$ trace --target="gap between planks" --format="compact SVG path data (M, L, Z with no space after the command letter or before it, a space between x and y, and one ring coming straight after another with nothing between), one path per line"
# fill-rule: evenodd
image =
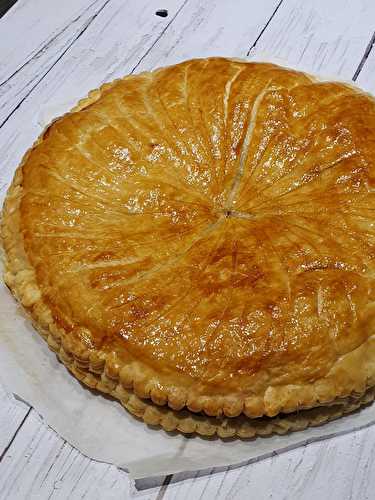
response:
M189 1L190 0L185 0L176 13L160 34L142 56L137 63L133 68L130 73L133 74L140 65L145 58L152 50L173 22L188 3Z
M271 23L277 12L281 6L284 0L280 0L272 14L267 22L260 32L258 36L251 46L250 47L246 55L249 56L251 52L256 46L258 42L261 38L264 32L265 32L269 25Z
M26 413L21 422L15 431L11 439L8 444L3 451L0 456L0 464L3 459L12 445L19 432L23 426L27 419L32 409L33 408L29 407Z
M352 78L354 82L356 81L364 66L374 46L375 42L375 32L374 32L367 46L364 54Z

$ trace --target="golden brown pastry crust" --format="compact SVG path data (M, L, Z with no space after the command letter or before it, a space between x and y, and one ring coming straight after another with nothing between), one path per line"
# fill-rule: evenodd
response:
M346 85L313 83L311 77L275 66L216 59L191 62L107 84L92 93L71 112L52 124L27 154L14 179L4 206L2 232L6 258L5 280L64 363L85 376L85 382L108 392L96 379L111 380L114 392L134 390L135 397L151 398L154 403L211 415L235 417L243 412L249 417L270 416L325 404L363 392L374 385L375 344L372 336L373 268L373 242L371 220L373 171L370 155L373 146L374 102L370 97ZM78 274L57 285L53 283L56 266L65 266L50 254L38 255L37 247L48 234L37 234L35 223L67 223L61 211L67 191L59 191L65 180L53 165L67 164L66 149L73 164L86 168L80 188L72 170L66 172L69 189L80 193L81 212L87 211L87 194L102 203L103 192L90 191L89 181L102 187L109 183L102 165L111 160L115 170L127 166L129 152L118 146L120 125L125 127L129 144L133 144L138 133L143 138L138 148L141 161L145 154L144 144L152 149L147 154L160 192L146 199L139 176L147 176L147 168L135 160L129 167L132 176L136 167L137 201L129 195L119 200L131 210L136 204L164 210L158 231L169 236L175 216L187 231L175 234L177 243L169 243L177 254L181 239L185 250L198 249L189 264L199 269L199 290L208 296L201 311L212 314L210 332L190 329L181 350L174 337L169 337L172 349L161 335L148 344L146 337L120 338L86 306L94 295L72 290ZM120 276L107 273L105 268L126 258L116 246L117 255L101 255L102 271L91 280L92 288L105 296L100 284L116 283ZM127 283L133 283L156 265L151 256L141 255L141 268L123 272ZM63 262L64 251L79 254L82 248L72 245L71 235L65 232L65 247L43 245L59 253ZM169 101L167 132L155 131L156 117ZM233 309L231 320L241 320L233 330L218 333L215 321L222 322ZM160 273L144 287L166 286L168 273ZM249 289L256 307L247 310L245 326L251 326L251 342L239 312L249 308ZM47 207L42 204L43 185L56 196ZM151 312L142 304L132 310L134 321ZM168 245L159 244L157 257L171 260ZM172 268L172 276L184 283L184 269ZM215 160L215 174L207 179L208 161ZM179 179L170 164L182 158ZM155 202L164 192L171 196L170 204ZM199 268L199 260L214 256L206 269ZM150 101L160 99L148 123ZM83 262L88 270L95 269L96 258ZM211 253L210 241L219 243L220 252ZM70 316L56 299L68 304L74 317ZM181 86L192 88L182 102ZM117 106L130 113L125 119L118 115ZM119 294L110 305L124 306ZM126 98L135 106L134 116L126 106ZM166 290L180 297L183 289L174 283L177 291ZM220 89L224 94L218 104L214 98ZM96 130L109 132L91 139ZM160 157L167 171L168 183L160 164ZM198 342L203 338L207 342L200 351ZM290 198L293 187L303 188ZM103 144L111 144L111 158ZM82 136L82 130L90 130L88 139ZM358 208L353 217L346 209ZM100 158L97 172L90 171ZM328 176L339 165L333 180ZM193 166L187 164L186 158L194 158ZM187 198L174 199L181 191ZM132 230L137 226L124 217ZM199 226L199 236L190 233ZM87 325L78 321L87 315ZM97 320L99 329L89 329ZM105 308L99 298L97 308ZM155 301L154 309L164 305ZM271 197L264 194L275 188ZM75 112L86 109L87 115Z

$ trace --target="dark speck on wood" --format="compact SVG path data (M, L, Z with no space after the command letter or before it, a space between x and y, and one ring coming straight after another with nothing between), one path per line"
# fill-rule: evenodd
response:
M168 10L164 9L160 9L155 12L156 15L162 17L167 17L168 15Z

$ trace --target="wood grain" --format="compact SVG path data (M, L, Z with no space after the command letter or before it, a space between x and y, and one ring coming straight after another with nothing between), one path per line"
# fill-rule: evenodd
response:
M67 52L76 39L85 31L109 1L107 0L97 0L89 2L85 0L79 0L73 4L69 2L47 3L43 0L35 0L31 2L20 1L18 5L9 12L8 16L0 21L0 27L2 40L0 47L0 126L8 119L12 112L38 84L63 54ZM24 37L19 33L29 33L27 44ZM36 18L34 11L43 13Z
M129 480L127 474L113 466L93 461L83 455L69 445L47 426L36 413L32 410L0 465L0 500L11 499L28 499L32 498L45 499L83 499L94 500L128 498L136 494L137 498L148 500L156 497L160 487L150 488L139 493L135 490L134 483Z
M181 13L175 20L168 31L163 34L155 45L138 64L136 68L137 72L152 69L156 67L173 64L183 60L196 57L221 56L246 57L249 48L259 36L279 5L280 0L266 0L258 1L238 0L234 3L221 0L190 0Z
M344 79L351 79L354 75L372 37L374 30L375 2L371 0L311 0L302 2L298 0L284 0L274 17L258 42L249 55L270 55L293 66L299 66L306 70L328 77L339 76Z
M362 60L362 66L361 71L356 79L356 83L361 87L371 93L375 95L375 47L375 31L370 41L367 48Z
M375 444L373 428L371 428L342 436L315 443L253 463L245 467L235 468L231 467L224 471L205 476L200 471L191 478L185 474L175 475L170 482L165 495L166 500L198 499L215 498L215 500L253 498L257 500L274 499L281 500L316 500L316 498L341 500L373 498L374 478L374 462Z

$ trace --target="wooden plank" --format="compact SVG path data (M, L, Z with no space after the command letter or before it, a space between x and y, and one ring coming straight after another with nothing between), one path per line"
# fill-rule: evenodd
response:
M28 414L29 408L25 403L18 401L11 395L7 393L0 383L0 458L11 442L15 434Z
M43 422L33 409L0 464L0 500L37 498L42 499L83 499L94 500L128 498L136 494L137 498L144 500L157 498L160 487L156 486L137 492L133 482L129 480L127 474L113 466L91 460L70 446Z
M47 93L48 100L42 104L49 105L48 101L57 102L63 102L68 99L75 101L86 95L88 91L99 86L104 82L131 72L141 58L147 53L185 5L188 0L163 0L163 6L168 10L169 16L164 18L155 15L156 8L154 0L140 0L136 2L125 2L121 0L112 0L90 24L54 68L43 80L42 91L44 99ZM54 53L56 49L52 47L50 52Z
M329 76L339 76L345 79L351 79L355 73L374 31L375 4L374 0L310 0L301 2L300 0L284 0L277 12L257 44L250 52L250 56L266 54L280 59L288 64L300 66L306 70Z
M356 80L356 84L367 91L375 95L375 47L374 49L375 41L375 31L370 41L367 48L366 52L363 57Z
M295 499L314 500L318 498L334 500L341 500L373 498L373 489L375 485L374 469L375 436L373 427L350 434L315 443L253 463L245 467L232 468L205 477L201 472L194 475L178 474L171 480L164 496L164 500L204 499L212 498L216 500L253 498L257 500L274 499Z
M56 62L69 48L107 4L109 0L70 0L62 2L51 2L47 0L35 0L31 2L20 1L4 19L0 20L0 82L0 124L4 122L12 111L38 83ZM29 33L27 43L21 33ZM35 12L40 12L39 16L35 16Z
M83 15L86 10L95 5L100 8L101 4L96 0L79 0L75 2L71 0L54 5L46 0L19 0L8 14L0 20L1 45L0 50L1 57L0 74L1 81L8 77L38 54L43 51L56 48L56 44L50 47L49 43L74 20ZM19 37L20 33L28 34L27 44L24 37Z
M238 0L233 3L220 0L191 0L153 48L140 62L136 69L138 71L148 70L161 66L173 64L189 58L214 56L215 55L225 56L246 57L249 48L256 40L279 5L280 0L266 0L258 1Z

